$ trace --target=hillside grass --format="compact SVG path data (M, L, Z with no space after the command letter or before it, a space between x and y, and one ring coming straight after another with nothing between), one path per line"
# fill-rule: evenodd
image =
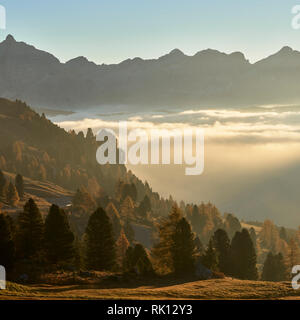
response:
M163 280L160 284L156 282L154 285L138 285L135 287L127 287L121 283L117 286L105 288L100 284L59 285L36 285L26 286L8 283L7 290L0 290L0 299L6 299L10 300L17 299L58 299L62 300L77 299L132 299L136 300L143 299L147 300L156 299L162 300L175 299L192 299L211 300L226 299L230 300L243 299L300 299L300 290L296 291L292 289L290 282L282 282L276 283L260 281L249 281L228 278L224 279L219 279L199 281L195 281L175 284L171 281L167 282Z
M66 206L66 205L71 203L74 192L68 190L48 181L40 181L28 178L29 177L23 177L24 181L24 185L25 193L24 199L19 201L18 205L14 207L8 206L7 204L3 204L2 210L8 213L13 214L18 212L23 209L24 205L29 198L33 198L42 213L48 213L49 207L54 203L62 207ZM5 177L10 181L15 181L15 174L13 173L3 171Z

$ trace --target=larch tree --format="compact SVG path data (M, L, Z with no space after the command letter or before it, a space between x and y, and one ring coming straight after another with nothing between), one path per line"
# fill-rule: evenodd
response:
M109 217L113 227L113 230L115 239L117 239L119 238L122 227L122 226L119 213L114 204L112 203L114 202L109 202L105 209L106 212L108 216Z
M120 235L116 243L116 253L118 265L123 269L124 269L124 263L126 255L127 249L129 248L130 244L127 238L123 229L122 229L120 233Z
M135 233L131 223L129 219L126 219L125 223L124 224L124 231L126 236L128 240L131 244L134 242L135 238Z
M174 268L172 252L172 248L174 239L173 237L178 223L182 218L182 213L176 204L174 205L168 217L162 220L158 226L159 238L159 243L155 244L152 250L153 255L155 259L156 268L160 273L164 273L175 272Z
M24 195L24 183L22 175L18 174L17 174L15 178L15 185L20 199L23 199Z
M135 217L134 216L134 204L132 198L129 196L127 196L122 203L121 206L120 212L122 217L129 218Z
M6 197L7 203L12 206L16 206L18 203L20 199L16 188L12 182L10 182L8 186Z
M286 262L288 269L289 272L291 273L293 267L300 264L300 252L299 247L295 238L291 238L288 244L288 253L286 258Z

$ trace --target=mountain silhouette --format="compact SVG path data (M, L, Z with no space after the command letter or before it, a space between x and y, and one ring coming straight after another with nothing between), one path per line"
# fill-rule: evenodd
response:
M284 47L276 53L253 64L249 62L241 51L227 54L211 49L201 51L192 56L188 56L178 49L174 49L169 53L157 59L144 60L140 58L128 59L118 64L98 65L88 60L84 57L78 57L62 64L56 57L23 42L18 42L10 34L0 45L0 96L11 99L21 99L36 107L42 107L74 110L103 105L136 105L143 109L169 105L181 107L203 106L226 107L243 106L265 104L300 103L299 85L300 81L300 53L288 47Z

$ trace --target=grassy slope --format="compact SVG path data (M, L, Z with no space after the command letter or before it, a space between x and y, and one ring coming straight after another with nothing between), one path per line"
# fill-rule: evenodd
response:
M35 180L28 178L24 177L25 196L24 200L19 202L18 206L13 208L8 206L5 206L1 209L6 212L14 212L18 211L22 209L24 204L29 198L33 198L42 212L48 212L49 206L54 203L63 207L70 203L74 193L50 182L44 182ZM15 180L15 174L4 172L5 175L8 180L13 181Z
M134 288L122 288L121 284L118 288L99 288L99 285L80 285L58 286L47 285L21 286L9 283L7 290L0 291L0 300L3 299L161 299L165 300L170 299L300 299L300 291L293 290L289 282L274 283L270 282L254 281L245 281L227 278L228 279L220 279L201 281L188 282L183 284L171 284L162 283L161 285L149 286L142 286Z

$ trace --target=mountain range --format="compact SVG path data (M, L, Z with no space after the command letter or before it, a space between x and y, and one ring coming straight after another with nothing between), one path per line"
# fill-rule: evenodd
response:
M176 49L158 59L144 60L140 58L129 59L117 64L105 65L98 65L88 60L84 57L78 57L64 63L51 54L37 49L23 42L18 42L10 34L0 45L0 96L11 99L18 99L28 102L34 107L75 110L104 105L136 105L143 109L164 106L176 106L180 107L195 106L233 107L266 104L296 104L300 102L300 52L284 46L279 52L253 64L249 62L241 52L236 52L229 54L210 49L198 52L193 56L188 56Z

